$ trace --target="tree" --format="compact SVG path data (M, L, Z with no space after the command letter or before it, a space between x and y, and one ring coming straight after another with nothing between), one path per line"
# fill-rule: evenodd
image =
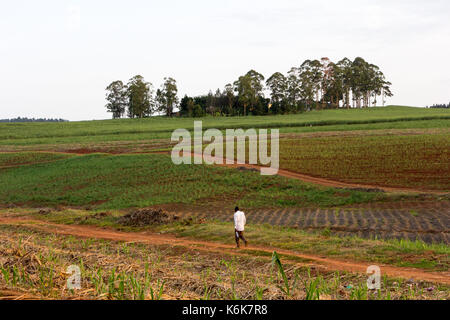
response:
M247 107L252 111L256 106L259 102L259 97L263 96L262 95L262 91L263 87L262 81L264 80L264 76L254 70L250 70L246 75L239 77L239 79L234 82L235 90L238 94L238 98L239 102L243 105L244 109L243 116L247 115Z
M382 105L383 107L385 104L385 97L392 97L393 95L393 94L390 89L391 83L387 81L384 81L381 89ZM450 107L450 102L449 105Z
M175 79L168 77L170 78L164 78L164 82L160 89L157 89L156 100L158 107L158 111L163 112L168 116L171 117L174 109L178 103L178 99L177 95L178 91Z
M217 112L221 115L223 115L227 105L226 100L225 101L226 97L223 94L219 88L218 88L214 96L214 103L216 114Z
M319 84L320 88L321 96L321 105L323 106L326 101L324 99L329 98L331 102L332 94L328 91L331 91L336 88L334 88L335 82L333 78L334 74L333 70L334 72L333 64L328 57L323 57L320 62L321 66L320 73L321 79Z
M287 81L286 104L283 109L286 111L290 110L293 111L298 111L304 99L307 95L305 90L303 90L302 85L302 80L300 70L301 69L293 66L288 73Z
M339 108L340 104L340 100L342 100L344 95L343 80L343 74L341 69L336 63L330 62L328 67L329 69L329 78L323 81L323 93L322 102L325 103L331 107Z
M185 116L192 117L193 113L193 109L194 103L192 98L186 95L181 99L179 108L180 110L180 114L181 116Z
M341 86L344 93L344 105L348 110L350 107L350 92L352 84L352 63L348 58L344 58L337 63L337 67L339 68L339 75L338 79L341 83Z
M272 108L277 111L284 111L283 105L287 98L288 82L287 78L280 72L275 72L266 82L266 86L270 89L271 93L271 98Z
M108 102L106 105L107 111L112 113L114 119L120 118L124 115L128 100L127 96L126 89L122 81L118 80L111 83L106 89L107 93L106 95L106 99Z
M227 84L223 90L211 91L206 95L192 97L184 96L179 107L182 116L226 115L245 115L249 113L256 115L297 112L314 108L339 108L343 100L342 107L350 108L353 99L353 107L369 107L377 104L380 96L384 107L386 97L392 96L391 83L387 80L379 67L366 61L359 56L352 61L346 58L335 63L326 57L319 60L306 60L298 67L293 67L286 75L276 71L264 82L264 76L252 69L232 84ZM168 116L172 116L178 103L176 80L172 78L164 78L164 83L157 91L154 100L151 84L144 81L143 77L137 76L130 80L126 87L121 81L112 82L107 88L107 111L113 113L113 118L121 118L128 104L128 116L133 117L142 117L151 115L155 111L163 112ZM263 93L264 83L270 91L270 99L266 99Z
M131 118L138 117L136 118L141 118L149 116L153 113L154 109L154 101L152 96L153 92L151 83L145 82L143 76L137 75L129 80L127 87L128 105L128 116Z
M310 62L309 64L308 60L302 64L300 68L295 68L298 80L300 84L300 91L302 96L306 103L306 108L310 109L314 101L315 85L312 71L310 67Z
M354 100L356 103L356 107L360 108L362 106L368 106L368 97L371 87L371 77L374 76L370 66L362 57L356 57L352 64L352 92Z
M202 107L200 105L196 104L197 105L193 105L193 112L192 116L195 117L203 117L204 115Z
M206 112L210 114L210 115L214 115L216 108L215 104L216 100L214 95L211 90L210 90L207 96L207 101Z
M226 97L226 105L227 103L226 113L230 115L233 113L233 107L235 100L235 98L233 86L232 84L227 84L224 89L223 95Z

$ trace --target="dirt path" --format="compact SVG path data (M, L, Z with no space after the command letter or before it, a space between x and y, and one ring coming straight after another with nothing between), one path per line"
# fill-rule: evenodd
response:
M46 232L64 235L70 235L83 238L92 238L116 241L133 242L138 242L159 245L181 246L197 250L218 253L223 253L225 252L237 255L245 254L246 250L255 250L271 254L275 249L278 253L288 257L304 259L311 261L324 267L329 270L337 270L365 274L370 263L337 260L308 254L302 254L294 251L257 246L250 246L237 252L233 245L224 244L180 238L170 235L149 233L130 233L90 226L76 225L63 225L25 218L0 217L0 224L5 225L21 225ZM450 285L450 272L426 272L418 269L397 267L386 265L380 265L382 274L387 276L419 280Z

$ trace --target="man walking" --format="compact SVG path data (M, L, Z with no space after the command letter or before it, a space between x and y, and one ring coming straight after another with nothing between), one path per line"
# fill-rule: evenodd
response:
M244 242L245 246L247 246L247 241L244 236L244 230L246 222L246 218L244 212L240 211L238 207L236 207L235 210L234 218L235 226L235 238L237 246L237 248L240 248L240 244L239 242L241 238Z

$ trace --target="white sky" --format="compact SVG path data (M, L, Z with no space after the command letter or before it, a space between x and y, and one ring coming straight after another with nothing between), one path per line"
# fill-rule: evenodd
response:
M157 88L165 76L174 77L178 82L179 96L203 94L232 82L252 68L268 77L275 71L287 72L291 67L300 65L305 59L327 57L336 61L346 56L350 58L361 56L370 62L378 65L393 84L394 97L388 100L389 104L421 106L450 102L450 1L446 0L377 0L309 0L305 1L287 0L189 0L142 1L64 0L16 1L0 0L0 119L19 116L38 117L57 117L73 120L110 118L105 109L105 88L111 81L120 79L126 82L134 75L141 74Z

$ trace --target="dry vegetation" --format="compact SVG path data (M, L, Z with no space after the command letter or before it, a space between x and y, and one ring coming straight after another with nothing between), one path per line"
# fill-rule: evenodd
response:
M421 282L383 278L382 291L369 291L365 285L366 277L360 275L327 271L303 261L291 261L283 262L280 268L271 262L270 256L251 255L243 256L224 253L213 253L180 246L164 246L91 239L80 239L70 236L55 235L18 226L1 226L0 247L0 299L30 299L34 298L57 299L260 299L436 299L449 298L447 287ZM82 275L82 290L68 290L66 284L68 278L67 269L70 265L76 265L80 267ZM282 274L286 274L286 282Z

